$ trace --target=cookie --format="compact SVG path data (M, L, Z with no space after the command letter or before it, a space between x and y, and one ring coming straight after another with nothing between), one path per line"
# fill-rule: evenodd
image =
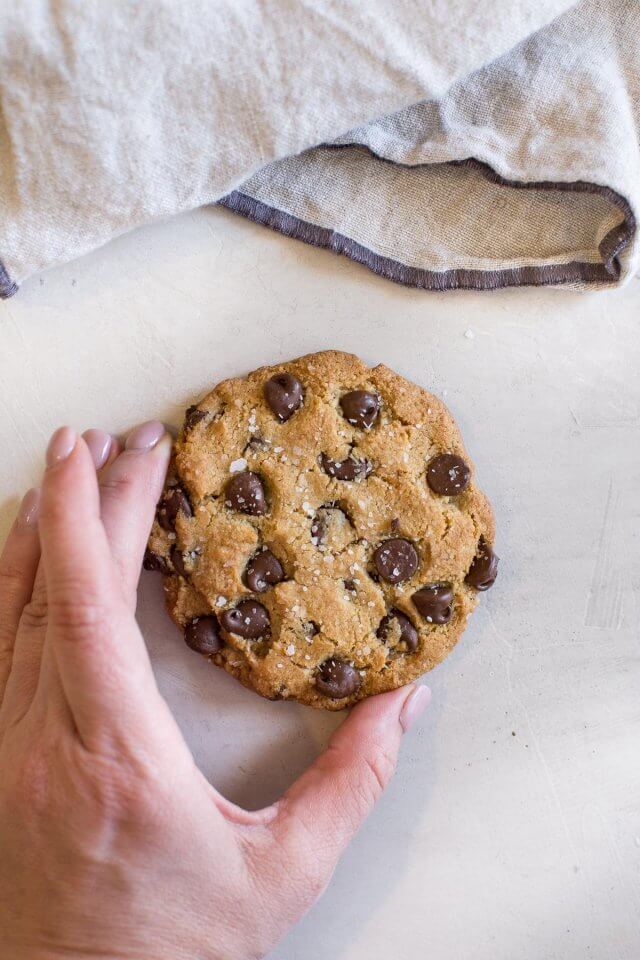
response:
M451 415L439 399L382 365L370 368L353 355L329 350L256 371L245 377L224 381L186 413L149 543L144 565L163 574L168 609L189 646L266 698L296 700L312 706L335 710L412 681L444 659L460 637L481 593L495 582L498 561L493 551L494 523L490 505L475 483L473 467Z

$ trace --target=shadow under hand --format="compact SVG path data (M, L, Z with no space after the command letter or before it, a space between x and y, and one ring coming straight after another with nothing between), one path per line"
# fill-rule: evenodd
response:
M438 704L432 703L425 716L404 740L395 776L374 810L344 854L326 892L308 915L302 919L270 956L270 960L297 960L303 958L351 956L350 948L362 940L361 933L375 918L382 905L406 878L408 862L415 847L418 826L426 816L436 777L433 761L439 716L445 707L438 699ZM395 960L412 960L423 955L422 949L400 954L392 936L379 941L379 953L367 954L373 960L391 957ZM421 940L420 931L424 930L424 943L427 943L428 914L422 915L411 912L405 921L416 930L416 944ZM317 933L322 930L322 944L317 943Z

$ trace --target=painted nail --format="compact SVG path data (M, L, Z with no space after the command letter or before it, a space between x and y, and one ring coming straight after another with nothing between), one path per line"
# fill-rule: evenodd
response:
M39 488L31 488L24 496L19 508L18 517L18 522L22 525L28 527L32 527L37 524L40 499L40 492Z
M129 451L140 451L149 450L156 446L165 433L165 427L160 421L149 421L135 428L127 438L125 444L125 449Z
M92 428L86 431L82 435L90 451L96 470L102 468L107 460L111 449L112 441L112 436L101 430Z
M52 467L68 458L74 449L77 441L77 433L71 428L66 426L57 430L51 437L46 453L46 463L47 467Z
M428 705L431 699L431 691L429 687L421 685L415 687L404 702L400 715L400 723L405 733L409 730L424 711Z

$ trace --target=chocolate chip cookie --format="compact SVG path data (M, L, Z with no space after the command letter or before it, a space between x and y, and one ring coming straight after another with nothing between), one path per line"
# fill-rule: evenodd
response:
M341 709L363 698L405 684L439 663L457 642L481 593L495 583L498 560L493 550L494 524L490 505L476 485L473 468L451 415L437 398L382 365L370 369L355 356L329 350L256 371L246 377L224 381L195 406L188 408L149 542L144 566L163 573L168 608L189 646L267 698L295 700L325 709Z

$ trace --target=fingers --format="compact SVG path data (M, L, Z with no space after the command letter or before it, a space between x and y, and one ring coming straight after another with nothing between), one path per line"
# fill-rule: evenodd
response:
M18 624L24 608L31 596L40 553L37 524L40 493L36 488L27 492L20 506L18 515L11 529L0 558L0 705L2 702L7 680L10 672Z
M304 857L307 863L316 864L320 875L328 880L343 850L367 816L389 782L394 772L402 736L411 726L429 703L430 691L426 686L410 686L371 698L358 705L332 737L328 748L289 790L278 804L278 813L271 826L279 843L294 858Z
M101 518L110 545L112 555L120 574L124 596L130 608L135 609L136 591L146 544L165 479L171 451L171 439L160 422L152 421L137 427L127 438L124 451L109 460L99 474ZM97 431L88 431L89 441L96 453L107 459L105 452L107 435Z
M120 451L120 447L118 441L109 434L101 430L92 428L85 431L82 435L82 437L87 446L92 457L95 469L99 471L115 458Z
M36 573L32 592L25 603L14 645L10 676L6 684L2 715L3 721L14 722L28 711L38 686L41 669L46 671L44 684L48 704L62 696L55 661L50 651L44 656L47 621L47 595L44 569L41 562ZM114 458L120 450L118 442L103 431L89 430L83 435L96 469L101 469ZM37 518L33 516L34 529Z
M63 688L79 732L113 728L129 722L136 714L138 699L144 700L145 691L155 686L144 643L130 613L126 608L101 519L98 485L92 458L86 443L69 428L62 428L53 436L47 452L47 467L43 481L39 523L43 563L47 587L48 621L47 636ZM46 699L42 673L38 693Z

